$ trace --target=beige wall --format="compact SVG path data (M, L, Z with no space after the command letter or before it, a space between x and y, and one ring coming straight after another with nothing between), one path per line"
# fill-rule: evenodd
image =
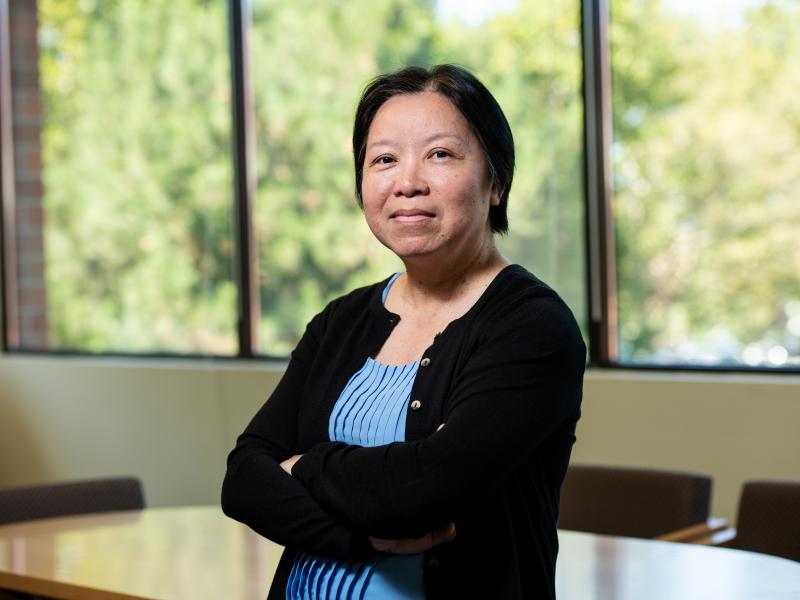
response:
M95 359L0 355L0 485L13 485L64 479L123 474L135 474L143 480L149 505L205 504L217 502L225 456L241 429L274 386L282 368L278 364L209 361ZM800 376L654 374L617 371L591 371L586 378L584 409L574 461L652 466L710 473L715 479L714 515L734 517L739 486L744 479L758 477L800 479Z
M739 491L743 481L756 478L800 479L800 375L691 374L618 371L594 371L588 375L585 387L583 409L573 461L622 465L639 465L692 471L711 475L714 481L712 507L713 514L731 519L735 517Z

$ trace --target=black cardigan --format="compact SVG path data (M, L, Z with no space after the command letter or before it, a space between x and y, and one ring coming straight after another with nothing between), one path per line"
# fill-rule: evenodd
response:
M328 420L335 402L349 377L380 349L400 317L385 309L380 297L386 281L353 292L332 302L310 322L279 385L239 438L229 457L222 495L224 513L252 527L257 532L287 547L273 581L270 598L284 597L288 574L297 550L345 560L364 559L376 555L365 539L367 535L392 539L415 537L454 521L458 537L425 553L426 598L554 598L559 491L568 463L580 406L586 349L572 314L556 293L517 264L504 269L465 315L450 323L425 352L412 389L412 402L407 414L406 441L367 449L328 440ZM296 453L305 453L288 476L278 463Z

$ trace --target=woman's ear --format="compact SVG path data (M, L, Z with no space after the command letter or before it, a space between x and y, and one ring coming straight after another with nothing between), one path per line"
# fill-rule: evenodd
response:
M490 206L500 206L500 200L502 193L497 187L493 185L490 196Z

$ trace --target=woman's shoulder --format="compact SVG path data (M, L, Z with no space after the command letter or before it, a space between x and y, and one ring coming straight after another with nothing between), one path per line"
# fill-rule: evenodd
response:
M558 337L569 337L577 341L582 339L579 327L571 309L558 293L546 283L522 266L513 263L501 271L489 287L481 300L482 305L476 315L476 320L483 323L485 327L494 330L501 330L505 327L520 331L527 330L534 330L541 334L547 332Z
M361 313L370 308L382 308L381 295L386 286L395 274L392 274L377 282L356 288L349 292L335 298L328 303L318 316L328 318Z
M307 323L305 337L319 341L330 332L361 327L367 324L366 320L390 314L383 306L381 299L381 293L391 276L387 276L384 280L357 288L328 302L325 307Z
M484 300L487 307L491 307L493 312L506 312L509 308L516 307L518 312L529 312L533 306L545 310L567 311L571 315L569 307L555 290L535 275L519 264L511 264L504 268L495 278L486 291Z

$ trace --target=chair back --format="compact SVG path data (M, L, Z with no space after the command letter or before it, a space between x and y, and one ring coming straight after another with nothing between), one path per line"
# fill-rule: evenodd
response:
M737 518L737 531L733 543L734 548L764 553L800 561L800 482L755 480L745 483L742 490Z
M709 513L711 486L710 477L688 473L636 468L581 465L571 465L568 470L561 491L559 528L602 534L644 538L651 538L706 521Z
M36 519L123 510L134 510L144 508L144 498L141 483L136 478L110 478L103 479L79 481L0 489L0 525L5 524Z

